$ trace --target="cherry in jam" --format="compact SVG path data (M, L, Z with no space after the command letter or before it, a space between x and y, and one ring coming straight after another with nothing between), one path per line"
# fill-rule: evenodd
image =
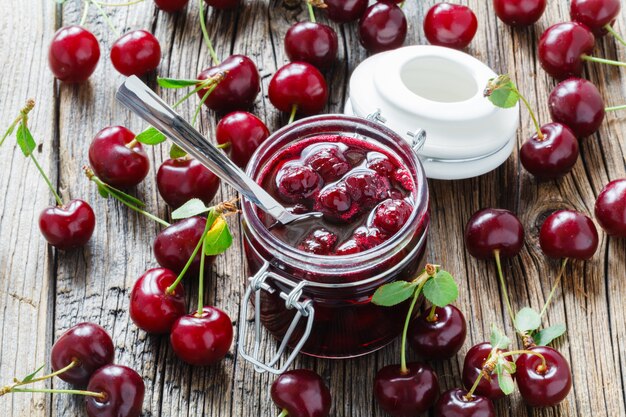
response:
M292 225L271 228L272 233L281 240L302 251L320 255L346 255L360 252L376 247L392 237L406 224L413 211L412 193L415 187L410 175L394 155L369 141L338 135L324 135L303 140L282 150L262 173L260 181L266 190L292 211L299 213L319 211L324 217L298 222ZM273 224L273 220L259 212L267 226Z

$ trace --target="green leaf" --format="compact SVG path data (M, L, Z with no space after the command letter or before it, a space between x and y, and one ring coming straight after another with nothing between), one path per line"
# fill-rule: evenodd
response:
M491 335L490 338L490 342L493 348L500 349L504 349L508 348L511 343L510 339L503 333L494 325L492 325Z
M166 136L154 127L149 127L139 134L134 138L139 142L143 144L150 145L156 145L161 143L166 140Z
M517 314L515 318L515 326L517 330L521 333L525 333L529 331L533 331L541 326L541 319L540 315L536 311L531 308L525 307L520 310Z
M36 144L32 135L27 126L24 125L24 123L20 123L18 127L16 137L17 135L17 142L23 153L28 158L36 148Z
M484 96L488 98L495 106L502 108L512 108L520 101L520 95L515 85L508 75L501 75L496 78L489 80L488 84L484 92Z
M184 157L188 154L176 144L172 144L172 146L170 150L170 158L172 159L176 159Z
M145 207L145 203L137 198L125 193L122 191L108 185L106 185L107 190L109 194L113 196L119 200L135 206L139 208Z
M206 207L204 203L199 199L195 198L188 201L182 206L172 212L171 217L174 219L183 219L195 216L209 211L211 208Z
M397 281L392 283L381 286L375 292L372 298L371 302L376 305L388 307L399 304L410 298L415 292L417 285L416 283L403 281Z
M499 361L496 365L496 373L498 377L498 383L500 388L505 395L509 395L514 392L515 386L512 376L505 367L502 362Z
M561 336L566 332L566 326L562 324L558 324L544 329L536 333L533 338L536 344L540 346L545 346L549 345L552 341Z
M225 252L232 244L233 240L229 227L223 216L218 216L207 233L204 241L205 247L205 255L210 256L218 255Z
M195 86L203 80L178 79L161 77L158 77L157 80L158 83L162 88L175 89L185 88L191 86Z
M426 282L423 289L424 296L434 305L440 307L444 307L457 299L458 295L458 287L452 275L441 269L437 274Z
M38 373L45 367L45 364L41 366L36 370L32 373L26 376L21 382L24 383L28 383L33 380Z

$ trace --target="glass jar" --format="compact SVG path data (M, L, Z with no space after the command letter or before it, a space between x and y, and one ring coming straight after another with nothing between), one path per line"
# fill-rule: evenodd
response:
M243 242L251 281L242 306L242 320L240 326L239 348L242 356L256 364L258 369L279 373L284 370L299 351L312 356L328 358L347 358L368 354L386 345L401 333L408 306L407 302L395 307L379 307L370 302L373 293L381 285L395 281L414 279L423 267L427 233L429 224L429 195L424 171L415 151L408 142L375 120L339 115L324 115L304 119L291 124L276 132L258 148L247 167L247 174L257 181L269 162L286 147L300 140L321 135L341 135L369 141L397 158L412 176L415 186L411 196L414 210L403 228L382 244L364 252L340 256L324 256L303 252L281 241L267 229L257 212L258 208L245 199L242 203L243 219ZM266 365L255 356L259 351L260 335L260 323L281 343L277 355ZM255 355L246 351L248 298L252 301L255 311ZM279 371L274 366L287 346L293 349L291 356Z

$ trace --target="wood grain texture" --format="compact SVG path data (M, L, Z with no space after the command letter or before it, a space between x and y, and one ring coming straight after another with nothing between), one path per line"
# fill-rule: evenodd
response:
M35 225L39 211L52 201L50 194L12 142L0 149L0 193L3 197L0 216L0 376L3 382L24 374L46 361L53 340L69 327L84 320L98 322L110 331L116 344L116 362L135 368L146 380L145 416L269 416L279 414L269 397L270 375L259 375L233 351L220 365L202 369L181 364L173 355L167 338L155 338L137 330L128 317L129 291L137 277L155 264L150 245L161 227L111 201L104 201L81 173L91 138L104 126L121 124L139 132L145 126L115 102L114 91L123 78L111 66L107 52L116 38L92 7L88 26L101 41L102 57L97 70L88 83L77 87L54 83L47 67L46 48L56 28L80 21L81 2L69 0L61 8L50 1L24 0L5 10L0 32L4 40L18 32L25 47L3 46L0 62L4 76L0 81L0 111L4 125L13 119L27 96L38 100L31 125L38 141L45 144L39 158L65 198L82 198L93 204L98 221L93 240L84 250L64 254L47 248ZM463 248L462 230L472 213L483 207L503 207L518 213L527 230L527 245L520 256L503 264L515 309L528 305L539 309L549 292L559 264L545 258L538 247L538 230L543 220L556 208L573 208L591 214L595 198L607 181L626 176L626 118L623 113L609 114L599 133L581 142L582 157L571 174L558 181L538 183L520 167L517 150L501 168L479 178L454 182L430 181L432 220L428 259L442 264L459 279L461 295L457 305L470 319L468 340L456 359L435 364L443 389L459 386L463 355L473 344L487 340L492 322L510 332L493 264L472 259ZM626 241L603 237L597 254L589 263L572 262L547 318L547 323L567 323L568 335L556 344L571 363L575 385L568 399L557 408L541 410L528 409L517 394L496 404L499 417L626 416L626 288L623 284L626 267ZM236 53L248 54L257 64L264 81L253 110L274 130L286 123L288 116L274 111L266 95L271 75L287 61L281 41L292 23L308 18L303 1L249 0L239 10L226 12L207 11L208 28L220 58ZM568 1L550 2L542 21L528 29L511 29L498 21L488 0L462 0L477 12L481 28L468 51L498 71L510 73L544 121L548 120L547 95L556 83L541 70L536 60L536 39L548 25L568 19ZM211 64L199 27L197 0L192 0L186 11L172 16L155 9L151 1L130 7L108 9L118 30L149 29L162 41L163 58L158 75L189 79ZM369 394L376 369L398 361L398 342L365 358L342 361L323 361L300 356L294 366L316 369L327 381L333 390L333 415L339 417L384 416ZM227 311L239 328L240 303L246 280L245 261L240 243L241 228L232 221L236 245L216 260L207 283L205 300ZM318 13L319 20L334 27L340 36L339 61L327 75L331 90L327 112L340 112L347 97L347 82L352 71L367 55L359 45L355 24L337 26ZM0 398L0 416L57 416L84 415L82 399L24 394ZM626 102L625 70L589 65L586 75L598 85L608 105ZM150 176L133 192L147 203L147 209L165 218L169 213L157 192L154 177L168 150L164 145L148 150L153 165ZM426 43L420 24L434 0L405 3L410 28L407 44ZM599 41L596 55L625 60L626 51L609 38ZM208 137L214 138L216 116L204 110L199 124ZM518 139L519 144L532 135L533 126L524 109ZM191 305L195 305L197 286L193 279L186 282ZM196 102L195 98L182 105L180 112L191 118ZM215 200L223 200L236 195L230 187L222 186ZM277 346L264 335L263 352L267 357ZM171 104L181 95L179 91L160 91ZM626 33L626 20L621 16L615 28ZM65 383L55 381L53 387L65 387ZM154 75L146 80L155 86Z

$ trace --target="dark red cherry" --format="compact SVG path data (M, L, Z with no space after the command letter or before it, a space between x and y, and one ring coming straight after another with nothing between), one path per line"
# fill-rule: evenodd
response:
M368 0L325 0L327 14L330 19L337 22L342 23L358 20L365 12L368 6Z
M497 15L505 24L516 27L528 26L537 22L541 17L546 9L547 1L545 0L493 0L494 9Z
M303 369L289 371L279 376L273 383L270 391L272 399L276 405L282 409L287 411L289 417L328 417L331 409L331 395L329 390L320 376L316 373L312 371Z
M564 124L570 128L578 138L586 137L595 133L600 127L605 117L605 106L604 101L597 88L594 84L587 80L579 78L570 78L558 84L551 93L549 97L549 108L553 121Z
M88 79L95 69L100 57L100 51L99 44L95 36L89 31L82 27L74 25L60 28L55 34L51 42L48 53L48 58L50 67L55 77L61 81L68 83L81 83Z
M89 382L87 391L103 393L106 397L102 399L95 397L86 397L86 409L88 417L139 417L142 413L142 409L145 392L145 385L141 376L135 371L125 366L117 365L108 365L101 368L94 373Z
M285 200L289 202L300 202L305 200L310 197L318 191L322 183L321 177L309 166L299 165L287 165L280 169L276 176L276 185L280 196Z
M348 192L353 200L363 209L375 206L378 203L386 199L389 193L391 187L388 179L372 171L366 170L355 170L347 176L344 181Z
M131 318L137 327L149 333L160 334L169 333L173 323L187 312L185 297L185 292L182 283L177 285L173 293L167 293L167 288L176 281L177 275L170 270L163 268L154 268L149 270L138 279L134 285L131 294L129 312Z
M154 254L157 261L163 268L169 269L177 274L181 272L191 256L203 233L206 225L206 219L201 217L192 217L180 221L168 227L159 233L154 241L153 248ZM199 271L200 255L199 253L191 264L188 274L197 275ZM213 257L209 257L207 261L212 261Z
M374 383L374 396L381 408L394 417L408 417L417 416L427 411L435 402L439 394L439 385L437 376L429 365L417 362L407 364L408 372L402 374L400 365L390 365L379 370L376 375Z
M286 65L279 69L274 75L270 82L268 92L271 103L279 110L283 112L292 112L293 106L297 106L298 111L304 114L308 115L320 113L325 107L328 96L328 90L326 82L323 76L316 67L304 62L294 62Z
M435 5L428 11L423 24L426 37L430 43L434 45L448 47L456 49L463 49L469 45L477 32L478 24L477 18L472 10L465 6L443 2Z
M558 210L549 216L544 222L541 228L539 237L540 245L544 253L549 257L557 259L567 258L571 259L588 260L594 255L598 247L599 239L597 230L592 220L584 214L573 210Z
M466 319L457 307L450 305L443 307L436 307L433 319L429 319L431 308L425 309L422 314L412 321L408 331L408 340L409 344L420 357L427 360L441 360L453 357L460 349L465 341L467 330Z
M519 390L522 397L527 404L533 407L551 407L560 403L566 398L570 391L572 386L572 377L569 365L566 359L557 351L551 347L543 346L530 348L531 351L541 354L545 358L547 366L544 369L541 357L531 354L523 354L519 356L516 362L516 379Z
M331 218L337 220L351 218L358 210L357 206L350 210L353 206L351 197L346 189L345 184L340 183L328 186L322 189L319 194L315 205L315 209L320 211Z
M223 118L219 122L216 129L216 140L221 145L228 145L227 151L234 162L241 167L245 167L256 149L269 137L270 133L265 124L258 118L252 114L241 111L237 111L228 114Z
M67 330L54 344L51 351L51 365L54 372L66 367L74 361L79 362L76 366L60 375L59 378L71 384L82 387L86 385L94 372L98 369L113 362L114 358L114 346L111 338L104 328L94 323L80 323Z
M126 188L136 186L148 175L150 163L141 143L135 141L135 134L123 126L114 126L102 129L94 138L89 149L89 161L94 172L104 182L116 188Z
M39 227L42 234L49 244L61 250L69 250L84 246L88 242L92 235L95 227L95 215L93 210L89 204L81 200L72 200L68 203L61 207L56 206L47 208L43 210L39 217Z
M354 233L353 238L361 252L362 251L367 250L377 246L383 243L388 237L380 230L376 228L363 226L356 229Z
M399 231L406 223L411 215L414 208L405 200L397 200L387 199L380 204L376 209L374 215L373 224L387 234L392 235Z
M595 35L599 37L603 36L607 33L606 26L614 23L620 11L621 7L620 0L571 0L570 15L572 20L585 25L591 29Z
M292 26L286 33L284 42L286 54L292 62L306 62L322 70L328 69L335 61L337 57L338 45L338 38L336 32L330 27L323 24L311 22L301 22Z
M462 377L463 384L466 389L471 389L482 370L492 350L492 344L485 342L474 346L467 352L464 362ZM482 377L475 391L476 394L483 396L491 400L495 400L505 396L499 386L498 377L494 372L490 379ZM502 352L508 352L505 348Z
M174 352L180 359L190 364L198 366L205 366L213 364L223 359L231 348L233 337L233 330L232 321L225 312L214 307L205 306L201 315L193 313L180 317L174 324L171 330L170 341Z
M204 103L209 108L219 113L225 113L236 110L244 110L252 106L260 90L260 76L257 68L253 61L246 56L240 55L232 55L223 61L218 65L205 69L198 75L197 79L202 80L215 76L220 73L224 75L224 79L219 83L208 97ZM203 89L197 93L201 100L207 92L207 89Z
M312 232L303 239L298 246L298 249L307 252L322 255L327 255L331 253L338 239L337 235L323 228L320 228Z
M160 63L161 57L161 50L160 45L156 37L150 33L144 30L134 30L123 35L114 43L111 49L110 57L113 65L117 71L124 75L129 76L134 75L141 76L156 69Z
M617 237L626 238L626 178L612 181L602 190L597 199L595 206L595 216L599 224L609 235Z
M160 194L167 204L174 209L181 206L191 199L196 198L202 200L205 204L209 204L216 194L220 184L219 178L197 160L187 157L175 159L169 159L163 162L157 174L157 184Z
M577 161L579 156L579 147L577 138L571 130L566 126L560 123L550 123L541 127L541 131L544 136L540 139L537 133L524 143L520 150L520 160L525 169L539 179L554 179L559 178L570 172Z
M323 179L326 183L335 181L339 179L349 171L351 167L340 148L335 146L314 147L304 160L304 164L309 166L315 170Z
M384 0L379 1L368 7L359 22L359 38L362 45L371 53L376 53L390 50L398 48L402 46L406 38L407 30L407 21L403 10L393 2Z
M592 32L585 26L576 22L567 22L565 23L559 23L550 27L544 32L539 41L538 54L540 62L546 72L555 78L561 80L571 76L581 76L583 69L583 55L589 54L593 49L595 45L595 38Z
M190 0L153 0L158 8L166 12L171 13L177 12L183 9L187 4Z
M466 398L468 391L457 388L446 391L441 395L434 408L434 417L496 417L495 408L491 400L485 397L478 395L473 395L471 399Z
M466 247L472 256L481 259L492 258L497 250L501 257L509 258L518 255L522 248L524 243L524 229L520 221L512 212L502 209L493 209L489 208L478 211L471 217L466 226L464 235Z
M238 6L241 2L241 0L205 0L205 3L210 6L217 9L232 9Z

